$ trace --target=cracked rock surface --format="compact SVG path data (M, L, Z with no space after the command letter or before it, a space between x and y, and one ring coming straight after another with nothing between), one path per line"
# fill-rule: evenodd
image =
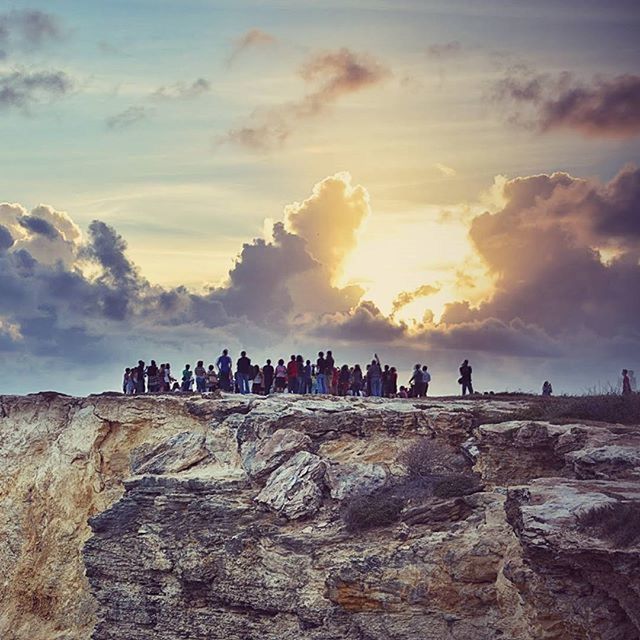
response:
M0 589L0 637L18 640L210 640L337 640L482 640L487 639L630 640L640 638L640 549L637 542L623 546L578 526L580 514L602 504L640 504L639 427L516 421L509 418L525 400L430 400L419 402L353 398L160 396L126 397L111 395L76 398L46 393L0 399ZM402 451L424 437L463 451L482 478L482 491L407 504L396 523L356 533L347 531L339 514L349 496L373 493L407 472L398 459ZM493 424L476 424L478 406Z

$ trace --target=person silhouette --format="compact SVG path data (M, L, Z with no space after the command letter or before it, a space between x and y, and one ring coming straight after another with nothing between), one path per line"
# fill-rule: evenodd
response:
M469 364L469 360L465 359L459 369L460 375L458 382L462 387L462 396L466 395L466 393L472 394L474 393L472 383L472 368Z

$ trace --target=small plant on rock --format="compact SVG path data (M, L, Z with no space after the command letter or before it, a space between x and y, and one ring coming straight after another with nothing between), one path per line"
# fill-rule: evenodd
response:
M609 540L620 547L627 547L640 542L640 503L634 502L617 502L597 506L578 516L578 527L583 530L592 531L598 538Z
M406 467L409 477L413 479L429 477L434 474L461 470L464 466L464 459L451 447L425 437L413 444L403 451L398 461Z
M404 500L388 489L384 488L373 493L356 495L344 501L342 511L342 518L348 530L352 532L361 531L394 523L398 520L404 505Z

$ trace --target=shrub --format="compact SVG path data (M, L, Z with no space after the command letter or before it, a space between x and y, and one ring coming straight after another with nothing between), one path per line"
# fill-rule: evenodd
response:
M406 467L409 477L413 479L424 478L438 473L461 469L464 465L464 460L453 448L426 437L413 444L403 451L399 457L399 462Z
M382 489L371 494L354 496L343 503L342 518L348 530L352 532L365 530L394 523L398 520L405 502L393 492L387 489Z
M627 547L640 541L640 503L632 502L618 502L597 506L578 516L578 525L580 529L592 531L598 538L609 540L618 546Z

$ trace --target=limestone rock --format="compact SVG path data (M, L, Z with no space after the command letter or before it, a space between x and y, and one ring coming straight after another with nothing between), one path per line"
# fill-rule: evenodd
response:
M257 480L265 479L279 466L299 451L311 449L312 441L308 435L293 429L288 428L277 430L270 436L264 439L247 443L242 449L242 464L248 475Z
M363 463L341 464L332 464L327 467L325 480L330 492L331 497L338 500L342 500L355 494L371 493L385 484L388 474L385 467L380 464Z
M272 473L263 489L256 497L256 501L285 516L290 519L296 519L314 514L320 507L323 493L321 484L325 474L325 464L320 457L305 451L301 451Z
M167 439L155 446L146 444L134 449L131 455L131 468L133 474L156 474L175 473L186 470L204 460L210 455L206 447L204 433L182 432Z

